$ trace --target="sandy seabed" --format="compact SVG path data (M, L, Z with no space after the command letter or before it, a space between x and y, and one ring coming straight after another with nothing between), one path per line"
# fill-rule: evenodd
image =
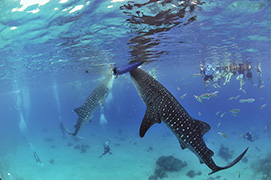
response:
M59 132L55 134L48 132L44 132L36 136L29 138L20 138L9 142L5 142L2 147L9 147L1 149L3 155L0 161L0 169L3 180L61 180L65 179L69 180L80 179L111 180L148 180L150 176L154 174L157 159L161 156L167 156L171 155L187 163L187 166L183 168L178 172L168 172L164 179L181 180L232 180L237 179L252 180L256 179L260 180L264 180L264 176L256 172L253 168L258 160L267 156L270 152L269 142L271 138L266 136L252 143L244 139L229 136L228 140L218 136L209 135L209 141L206 141L207 146L215 152L213 159L219 166L223 166L230 162L240 154L248 147L250 148L245 157L247 162L241 161L232 168L218 172L212 175L208 175L211 171L206 165L200 164L198 158L188 149L182 150L179 145L175 137L167 133L158 135L153 132L148 133L148 136L141 139L137 134L120 134L115 132L103 134L92 134L83 138L85 139L78 139L68 135L64 139ZM221 143L233 153L232 159L227 162L218 155ZM110 141L111 150L113 154L106 154L102 158L98 157L103 153L103 144L106 140ZM186 175L191 170L202 173L192 178ZM33 153L37 153L43 165L36 163ZM86 151L82 153L81 149L82 145L87 146ZM28 145L32 142L32 146Z

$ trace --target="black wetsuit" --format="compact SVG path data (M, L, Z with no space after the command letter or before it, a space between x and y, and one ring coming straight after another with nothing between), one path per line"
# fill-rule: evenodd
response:
M111 154L113 153L109 151L111 150L110 147L108 145L104 145L104 152L101 156L100 154L100 158L106 154L108 153Z

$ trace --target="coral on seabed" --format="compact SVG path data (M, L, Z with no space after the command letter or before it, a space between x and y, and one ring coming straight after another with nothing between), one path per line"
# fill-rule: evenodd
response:
M191 178L192 178L197 175L201 175L203 173L201 172L197 172L197 173L193 170L191 170L187 172L186 175Z
M271 153L269 153L265 158L257 160L256 162L252 163L251 168L252 166L252 168L255 172L257 176L261 177L261 180L270 180L271 178Z
M173 171L177 172L181 170L180 169L188 165L187 164L186 162L182 162L182 161L172 156L161 156L156 162L157 166L164 168L166 171L175 172Z
M156 167L154 173L154 174L149 177L149 180L157 180L159 178L163 178L168 177L167 172L177 172L181 170L183 168L187 166L187 163L180 160L172 156L161 156L156 162Z

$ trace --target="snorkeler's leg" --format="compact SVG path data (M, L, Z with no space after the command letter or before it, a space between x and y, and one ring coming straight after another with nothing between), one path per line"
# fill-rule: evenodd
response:
M229 74L228 73L225 77L225 81L223 85L226 85L227 81L228 83L228 78Z
M240 89L238 90L242 90L242 88L245 83L243 79L241 79L240 82Z
M231 78L233 74L231 71L229 74L229 77L227 81L229 83Z

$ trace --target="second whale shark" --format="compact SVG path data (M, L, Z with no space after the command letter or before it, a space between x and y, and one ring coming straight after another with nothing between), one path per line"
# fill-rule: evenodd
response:
M217 166L211 157L214 155L213 151L208 148L205 143L202 136L210 130L210 125L202 121L192 118L188 113L170 92L161 84L145 71L139 68L137 68L129 72L139 95L146 105L147 107L140 129L140 137L144 137L145 134L152 125L156 123L161 123L162 120L166 125L173 133L179 141L180 145L182 149L189 148L199 159L201 163L205 163L212 171L210 174L217 172L221 170L229 168L233 166L240 161L247 152L248 148L232 162L227 165L223 167Z
M88 122L91 122L93 115L93 114L98 107L103 105L103 104L111 89L113 85L114 77L110 75L101 82L92 92L88 97L83 105L73 110L78 115L78 119L76 124L74 125L75 129L75 131L74 132L70 132L64 125L62 122L62 126L66 132L74 136L76 136L83 125Z

